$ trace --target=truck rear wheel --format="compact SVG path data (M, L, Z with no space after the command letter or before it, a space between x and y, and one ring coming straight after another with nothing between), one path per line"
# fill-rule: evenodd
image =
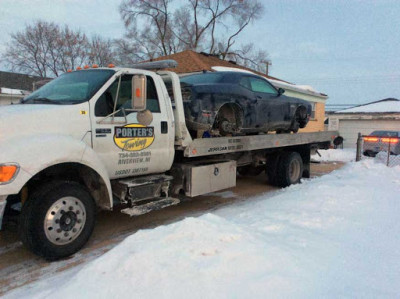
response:
M303 162L301 157L299 153L295 152L286 152L281 154L277 165L276 170L275 176L273 180L273 184L280 187L286 187L290 185L299 183L302 177L303 173Z
M23 206L21 214L20 225L20 235L23 242L32 252L49 260L55 260L69 256L76 252L83 247L88 240L93 230L95 222L95 204L93 199L87 190L79 184L75 182L60 181L60 182L46 184L37 189Z

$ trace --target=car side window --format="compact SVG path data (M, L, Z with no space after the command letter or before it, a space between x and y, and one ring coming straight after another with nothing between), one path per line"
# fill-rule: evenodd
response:
M239 86L240 85L246 88L251 90L252 89L251 86L249 79L249 77L245 76L247 77L241 77L239 82Z
M248 77L252 91L257 92L272 94L277 95L278 93L276 89L269 83L265 80L260 78L250 77Z
M95 116L106 116L110 114L114 111L114 107L115 101L117 97L117 93L119 80L116 80L100 97L96 103L95 108ZM131 83L133 75L125 75L121 77L121 83L118 97L118 101L116 106L116 110L123 108L126 110L128 109L132 109L131 102L132 94ZM151 77L147 76L147 109L155 113L160 112L158 96L154 81ZM115 116L123 116L122 111ZM134 111L126 111L126 114L132 113Z

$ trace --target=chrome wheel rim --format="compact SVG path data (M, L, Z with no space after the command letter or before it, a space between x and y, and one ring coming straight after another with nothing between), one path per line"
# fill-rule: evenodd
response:
M298 180L300 176L300 172L301 168L300 162L297 160L292 160L289 166L289 175L291 182L294 182Z
M86 219L86 209L82 202L77 197L63 197L56 201L49 209L46 214L44 222L44 229L47 239L52 243L56 245L64 245L73 242L81 233L85 225Z

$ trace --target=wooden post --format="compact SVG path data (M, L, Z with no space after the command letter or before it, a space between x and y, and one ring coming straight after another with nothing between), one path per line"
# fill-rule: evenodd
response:
M363 139L361 133L358 133L357 146L356 156L356 160L357 162L361 160L362 143Z
M388 152L387 161L387 166L389 166L390 162L390 156L391 144L390 140L391 142L391 138L389 138Z

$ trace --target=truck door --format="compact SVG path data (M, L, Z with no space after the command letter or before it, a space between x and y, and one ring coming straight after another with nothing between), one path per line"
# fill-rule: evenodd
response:
M117 78L96 101L91 107L93 148L96 152L106 167L111 179L123 177L165 172L171 167L174 154L174 133L172 111L171 106L166 102L169 98L165 97L162 84L156 75L146 74L147 85L147 100L145 113L150 122L145 125L139 124L138 117L139 112L127 111L131 109L132 89L132 80L133 74L124 74Z

